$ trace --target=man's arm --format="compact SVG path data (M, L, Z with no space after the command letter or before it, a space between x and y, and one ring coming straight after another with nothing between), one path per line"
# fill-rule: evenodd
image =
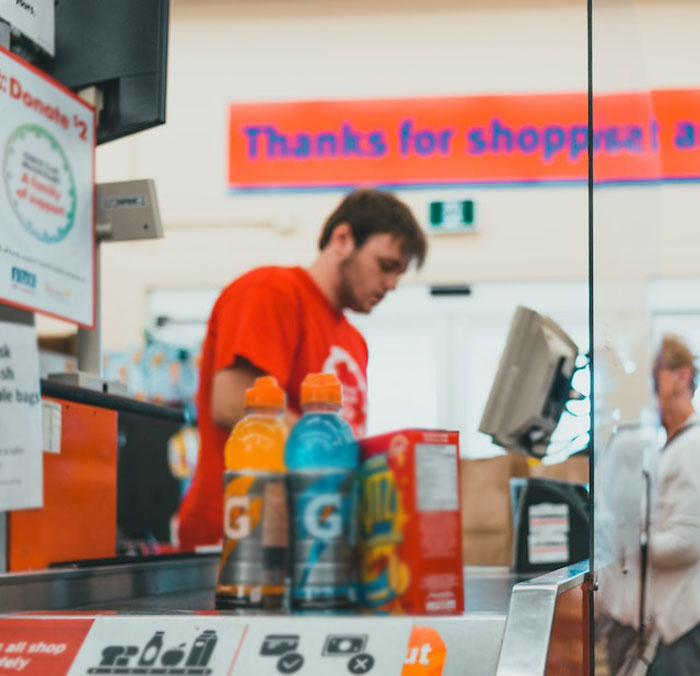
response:
M217 425L229 430L245 415L245 390L252 387L256 378L267 375L248 361L239 357L231 368L223 369L215 373L213 379L211 403L212 418ZM290 428L300 417L288 410L285 413L285 421Z
M664 494L659 496L660 501L656 523L652 522L650 545L649 551L652 564L659 569L672 569L690 566L700 560L700 455L696 446L687 444L675 459L673 471L664 484L663 490Z
M658 569L669 569L686 568L696 563L700 558L700 520L696 518L684 520L679 518L669 525L668 530L652 531L649 551L651 563Z
M252 387L256 378L266 374L245 359L237 358L234 366L216 372L213 379L211 401L212 418L216 424L229 430L243 417L245 410L244 400L245 396L245 390Z

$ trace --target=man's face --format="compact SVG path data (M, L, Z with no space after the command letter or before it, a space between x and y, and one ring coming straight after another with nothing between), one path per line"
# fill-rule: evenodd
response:
M340 265L340 297L343 306L361 313L369 313L376 304L381 301L387 292L396 288L400 275L404 273L409 261L402 252L400 240L387 233L370 235L362 247L355 249Z
M663 412L671 407L680 399L688 399L692 398L690 381L691 375L688 366L672 367L664 362L663 358L658 358L654 368L654 382L659 408Z

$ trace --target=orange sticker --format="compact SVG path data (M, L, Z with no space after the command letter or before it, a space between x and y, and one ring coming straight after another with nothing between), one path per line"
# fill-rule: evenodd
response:
M433 628L422 626L414 626L410 637L407 655L402 672L402 676L441 676L443 672L447 651L446 647L439 633Z

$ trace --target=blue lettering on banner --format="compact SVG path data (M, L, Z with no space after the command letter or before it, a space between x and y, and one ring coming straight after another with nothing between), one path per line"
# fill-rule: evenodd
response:
M343 134L343 155L345 156L352 155L363 156L363 153L360 147L361 141L360 134L353 130L350 124L343 124L342 128Z
M246 153L249 159L257 159L263 156L271 160L291 158L298 159L312 159L342 156L347 158L358 157L380 157L386 154L388 149L384 132L380 130L362 131L357 129L350 123L343 123L338 131L326 130L316 133L301 131L287 134L272 125L246 126L242 128L246 143Z
M261 129L258 127L244 127L243 130L244 133L247 137L248 145L248 149L247 153L250 158L255 159L258 157L258 137L260 133Z
M674 145L678 148L685 150L695 148L695 128L693 123L684 121L682 122L678 122L676 126L676 134L674 138Z
M267 126L265 129L267 145L267 158L286 157L288 154L288 146L287 137L277 131L275 127L271 126Z
M539 145L539 135L537 131L534 127L523 127L518 134L518 147L524 152L528 153L536 151Z
M587 151L588 141L588 130L586 125L573 125L570 133L571 141L570 157L572 161L577 159L579 155Z
M549 162L559 155L565 154L572 163L587 151L588 139L588 127L584 124L567 126L549 125L542 128L527 126L513 128L494 118L488 127L473 127L466 131L466 152L470 155L481 155L485 153L500 154L510 154L514 151L531 154L540 153L545 161ZM595 152L604 151L611 154L626 152L638 154L644 152L645 130L639 125L614 125L598 128L594 131L593 144ZM677 145L689 144L692 137L692 131L678 129L676 140ZM658 144L658 125L652 120L649 131L651 144Z
M454 129L448 128L438 130L426 129L413 129L414 121L409 119L401 122L399 129L399 135L400 153L405 156L413 153L424 157L438 154L443 156L448 155L451 149L451 141L454 134Z
M492 129L492 148L493 152L500 152L500 143L503 139L505 146L505 151L509 153L512 152L513 146L512 130L502 125L499 120L495 119L491 123Z
M557 126L547 126L544 131L544 158L548 161L565 146L566 135L563 129Z
M650 128L651 147L654 151L658 150L659 142L659 133L660 129L657 121L652 119L649 124Z
M370 144L372 147L370 155L372 157L380 157L387 153L387 147L384 139L384 135L380 132L376 131L369 134L368 137Z
M466 151L470 154L482 154L486 149L486 143L484 135L484 129L476 128L469 131L468 134L469 145Z
M644 132L641 127L634 125L627 126L627 139L626 148L631 151L637 153L642 153L644 150L643 144Z
M311 148L309 136L303 133L296 134L296 143L293 152L294 156L300 158L307 158L310 154L310 148Z
M339 128L311 132L303 130L286 133L270 123L242 127L247 157L252 160L311 160L329 158L347 159L360 158L382 158L390 151L386 131L377 129L366 131L359 129L350 122L343 122ZM465 135L466 143L462 152L472 156L490 154L538 154L547 164L562 156L573 163L588 151L588 128L586 124L559 125L551 124L540 127L529 125L519 127L511 126L494 117L488 125L468 128ZM453 142L456 132L454 128L422 128L414 119L408 118L400 121L396 130L394 150L404 157L424 158L453 155ZM643 154L647 143L651 149L657 149L659 144L659 124L650 118L648 125L627 124L596 127L593 136L594 153L602 152L613 155L623 153ZM682 150L696 147L694 124L690 122L680 122L676 124L675 145Z
M317 142L317 155L321 157L327 156L335 157L337 153L337 143L335 135L332 133L322 133L318 135Z

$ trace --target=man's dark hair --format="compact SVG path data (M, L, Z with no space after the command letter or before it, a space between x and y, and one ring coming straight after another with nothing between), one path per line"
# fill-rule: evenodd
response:
M372 189L362 189L353 192L346 196L324 224L319 240L319 249L323 250L329 243L333 231L340 223L349 223L356 247L361 248L369 237L376 234L391 234L401 242L402 251L410 260L415 258L419 269L424 262L427 250L427 242L425 236L410 209L392 194Z

